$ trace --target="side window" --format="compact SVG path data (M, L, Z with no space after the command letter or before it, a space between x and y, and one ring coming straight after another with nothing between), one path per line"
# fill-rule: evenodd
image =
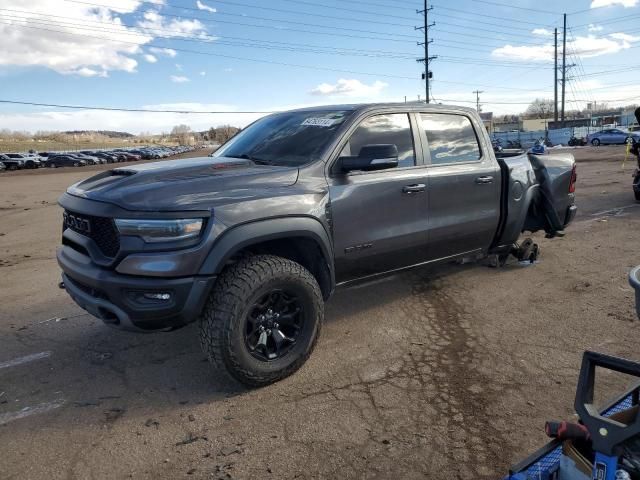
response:
M481 152L474 129L469 119L463 115L449 114L421 114L422 124L427 137L431 158L431 163L435 165L442 164L471 162L480 160Z
M391 114L377 115L369 118L363 121L352 135L342 151L340 156L357 156L361 150L363 146L375 144L391 144L396 145L398 152L398 168L415 166L416 162L413 141L413 137L408 114Z

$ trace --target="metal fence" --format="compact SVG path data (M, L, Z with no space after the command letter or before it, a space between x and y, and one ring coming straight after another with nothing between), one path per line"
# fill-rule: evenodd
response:
M529 148L538 140L547 138L555 145L561 144L566 145L574 131L580 129L564 128L565 129L547 130L541 130L521 132L522 131L512 132L497 132L493 134L493 138L500 140L503 146L508 146L509 142L519 142L523 148Z

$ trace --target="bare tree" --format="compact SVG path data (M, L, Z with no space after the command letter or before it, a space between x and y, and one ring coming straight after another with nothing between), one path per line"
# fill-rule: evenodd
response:
M188 145L190 142L190 140L193 136L191 129L189 126L182 124L180 125L174 126L171 132L173 139L181 145Z
M549 118L553 115L554 109L554 104L553 100L537 98L526 108L525 114L530 118L535 118L542 119Z
M230 125L223 125L215 129L216 134L214 139L220 144L224 143L233 137L239 130L238 128Z

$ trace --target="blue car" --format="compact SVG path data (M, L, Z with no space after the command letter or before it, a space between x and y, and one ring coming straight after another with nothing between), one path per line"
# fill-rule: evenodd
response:
M586 138L587 142L594 146L597 146L607 144L624 144L633 140L638 141L640 137L637 132L630 133L619 129L612 128L610 129L605 129L599 132L589 134Z

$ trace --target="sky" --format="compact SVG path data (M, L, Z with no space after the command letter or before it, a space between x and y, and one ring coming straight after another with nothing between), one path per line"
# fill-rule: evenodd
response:
M33 106L0 102L0 129L39 131L90 129L159 133L183 123L198 131L223 124L243 126L268 112L313 105L349 103L425 100L424 66L416 60L424 56L422 29L422 0L117 0L0 0L0 101L36 103L60 106ZM429 56L438 56L430 63L432 101L475 107L478 90L483 111L498 114L521 113L534 98L553 98L554 28L562 41L563 13L567 13L567 52L568 76L566 91L567 109L585 108L588 103L619 105L640 103L640 82L637 78L640 43L640 0L430 0ZM60 105L154 111L150 112L64 108Z

